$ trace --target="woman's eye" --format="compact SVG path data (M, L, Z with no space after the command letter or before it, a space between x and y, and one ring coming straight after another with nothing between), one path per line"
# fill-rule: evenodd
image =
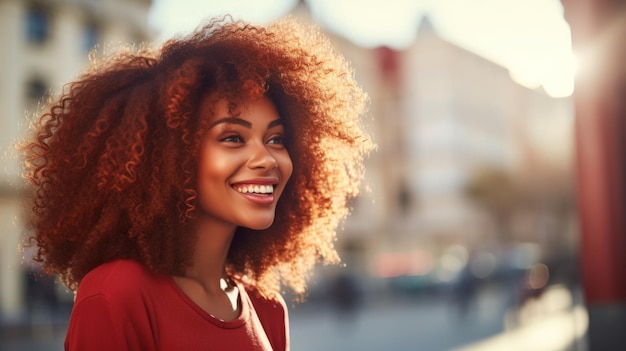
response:
M241 136L237 135L230 135L221 139L222 142L239 143L245 142Z
M277 136L272 138L268 141L268 144L284 144L283 137L281 136Z

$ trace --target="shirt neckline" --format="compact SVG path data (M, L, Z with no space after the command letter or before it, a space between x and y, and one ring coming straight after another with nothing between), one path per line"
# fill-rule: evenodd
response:
M167 275L167 279L170 286L174 291L183 301L187 305L203 318L215 325L222 328L229 329L241 327L243 325L248 321L250 313L250 307L249 305L250 301L246 291L240 283L234 280L234 283L238 289L239 293L238 300L240 307L240 313L237 318L229 321L222 320L212 315L203 309L192 300L176 283L173 277Z

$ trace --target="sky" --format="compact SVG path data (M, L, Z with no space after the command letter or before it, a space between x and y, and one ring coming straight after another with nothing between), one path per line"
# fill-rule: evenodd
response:
M514 80L523 85L533 89L542 86L549 95L556 97L569 96L573 91L576 60L571 50L570 29L563 17L562 5L558 0L306 0L313 17L319 25L351 40L356 44L366 47L374 47L384 45L399 49L409 47L414 40L420 20L424 15L428 15L436 30L443 38L507 68ZM155 0L150 15L151 26L158 32L160 42L176 34L190 33L202 20L228 13L236 18L255 23L266 24L286 14L297 4L298 0Z

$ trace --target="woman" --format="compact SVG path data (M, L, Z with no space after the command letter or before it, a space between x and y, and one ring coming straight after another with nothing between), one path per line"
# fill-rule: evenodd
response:
M90 70L70 85L38 120L30 143L25 144L27 178L34 186L31 224L38 250L35 259L42 262L47 273L60 275L76 296L64 349L70 350L287 350L289 346L287 309L279 291L284 284L298 294L305 293L307 275L318 260L338 261L333 245L337 224L348 214L347 199L357 194L362 173L362 159L372 146L358 119L365 112L365 95L357 85L347 62L314 30L287 19L263 28L239 22L213 20L185 37L172 39L157 50L128 51L94 62Z

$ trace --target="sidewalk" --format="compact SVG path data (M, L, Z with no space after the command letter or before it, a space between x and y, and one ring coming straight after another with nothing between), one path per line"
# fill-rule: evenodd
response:
M586 309L580 305L571 306L571 295L564 287L556 286L548 290L540 300L534 301L520 311L516 319L511 313L507 318L507 328L503 333L458 349L453 351L523 351L529 350L541 351L587 350L585 336L588 326L588 317Z

